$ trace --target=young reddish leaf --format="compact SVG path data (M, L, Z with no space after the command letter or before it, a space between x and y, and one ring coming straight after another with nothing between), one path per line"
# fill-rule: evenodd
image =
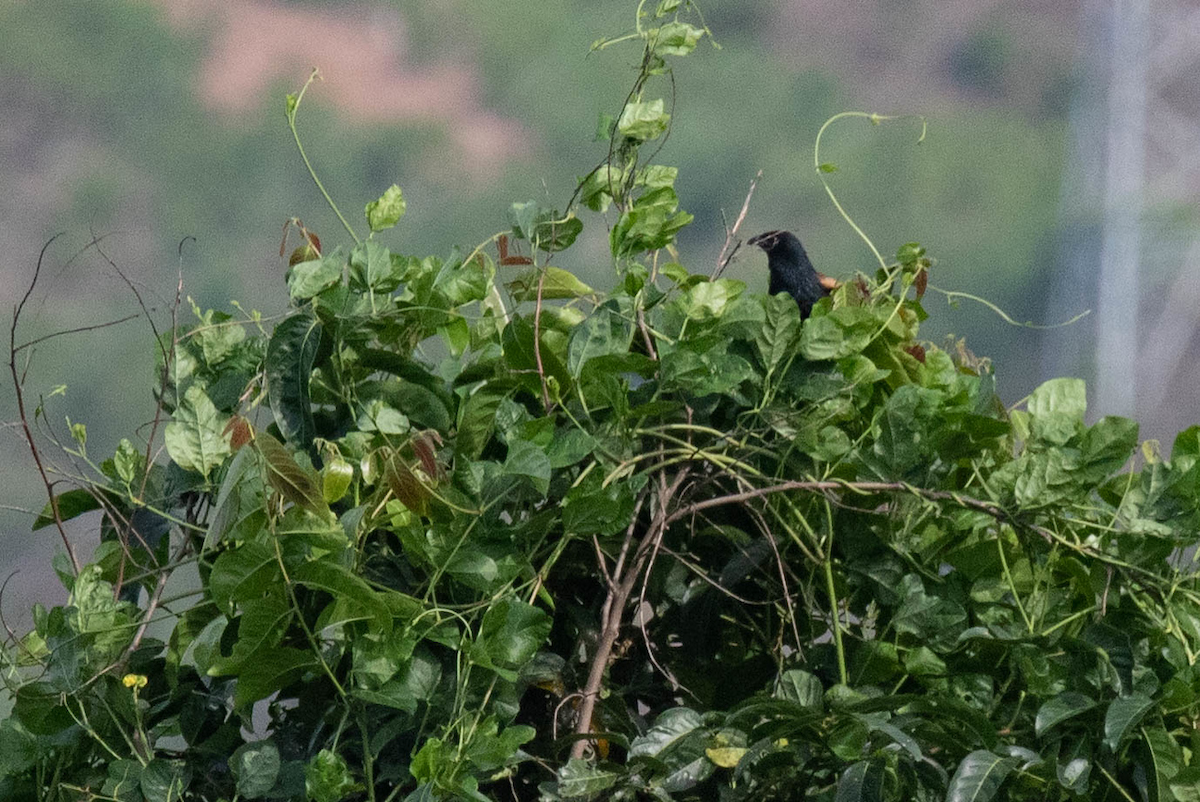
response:
M252 426L244 416L234 415L227 424L222 434L229 434L231 450L236 453L243 445L254 440L255 434Z
M424 515L428 513L431 492L421 481L400 454L393 454L386 464L385 471L385 479L393 495L409 509L420 515Z
M263 458L267 468L267 482L288 501L304 509L324 517L329 517L331 513L324 499L322 486L314 472L299 465L282 443L268 435L255 438L255 444Z

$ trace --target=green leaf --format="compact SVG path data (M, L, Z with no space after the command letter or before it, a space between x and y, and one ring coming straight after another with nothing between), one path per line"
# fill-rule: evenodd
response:
M270 739L244 744L238 748L229 759L229 768L235 779L238 794L247 799L256 799L264 797L275 785L281 766L280 751Z
M184 791L188 786L191 773L182 761L170 761L160 758L154 758L141 771L140 784L142 793L149 802L184 799Z
M64 522L102 507L100 499L93 491L81 488L63 492L56 496L60 517ZM33 532L55 523L53 508L48 502L32 525Z
M392 184L381 197L366 204L365 213L370 229L372 233L388 229L395 226L406 210L406 203L399 185Z
M1151 760L1152 768L1148 773L1150 781L1150 799L1155 800L1163 800L1171 802L1175 797L1170 788L1170 782L1178 774L1184 763L1182 748L1161 725L1142 729L1143 739Z
M320 258L298 263L290 268L287 273L287 282L290 297L294 303L305 301L327 290L341 282L346 261L345 253L340 249L336 249L331 253Z
M509 444L509 450L503 469L504 473L528 478L536 490L544 496L548 492L552 471L551 463L545 451L529 441L518 440Z
M213 564L209 580L209 590L217 607L228 615L232 614L234 604L246 600L263 596L274 588L283 589L282 575L274 549L270 545L260 542L249 542L221 553Z
M257 659L244 666L238 676L234 697L235 709L242 710L257 701L265 698L300 679L305 672L318 671L320 664L312 653L289 647L279 647L260 652Z
M238 637L228 658L218 657L208 669L210 677L238 673L249 663L260 659L280 643L292 620L292 608L282 589L278 589L264 596L245 600L241 604L243 611L239 618Z
M857 307L839 307L824 315L815 315L807 320L802 328L799 350L805 359L813 361L840 359L859 353L869 344L879 327L875 317L869 309Z
M297 583L326 592L336 600L352 603L361 609L364 615L371 618L375 631L386 633L391 631L392 621L389 608L379 595L361 578L342 565L327 559L318 559L304 563L290 572L291 579Z
M591 434L581 429L571 428L556 434L547 449L547 456L552 470L561 469L575 464L595 451L597 447L597 442Z
M573 378L579 378L587 362L598 357L626 353L629 349L633 334L633 321L615 301L608 301L589 316L571 335L567 353L567 368Z
M527 240L538 248L549 253L559 252L568 248L572 245L582 230L584 224L571 212L562 217L556 210L543 207L535 201L521 203L514 203L510 210L510 219L514 236L518 238Z
M476 662L491 668L511 672L518 670L532 659L549 634L551 625L551 618L541 609L512 598L507 598L493 604L484 614L478 638L472 648L471 657Z
M1200 802L1200 766L1189 766L1180 770L1169 782L1170 791L1178 802Z
M117 478L127 484L132 485L143 476L145 467L145 456L134 447L128 439L122 438L114 454L112 462Z
M364 789L361 783L356 782L345 759L335 752L328 749L323 749L308 761L304 768L305 780L305 788L308 799L314 802L339 802L349 795Z
M306 448L315 435L310 394L310 379L322 334L321 324L306 315L297 315L286 319L277 325L268 343L264 367L271 410L281 433L287 441Z
M401 284L403 266L393 259L390 251L374 240L369 240L354 247L350 254L349 265L349 275L351 288L380 293L391 293Z
M594 290L567 271L553 266L547 266L527 271L505 285L517 302L536 300L540 280L543 300L573 299L594 294Z
M824 689L819 679L814 675L799 669L790 669L780 674L774 696L777 698L795 701L805 707L819 712L823 710Z
M1039 737L1057 724L1091 709L1097 705L1096 700L1075 692L1065 692L1045 702L1038 710L1035 719L1035 733Z
M1061 378L1048 381L1039 386L1030 396L1026 405L1031 418L1031 433L1035 438L1057 445L1063 445L1083 428L1083 421L1086 410L1086 387L1082 379Z
M227 468L209 516L209 526L204 538L202 552L212 548L225 537L243 510L243 505L249 506L245 499L253 494L255 502L261 500L260 484L247 482L248 476L256 466L253 458L254 450L249 448L242 448L234 456Z
M665 23L660 29L653 29L647 32L647 37L653 44L653 50L658 55L687 55L694 50L699 40L705 34L705 30L680 21Z
M452 310L469 303L483 300L489 291L494 277L495 267L491 260L479 254L468 262L463 262L459 259L452 259L441 265L433 277L432 290L435 295L429 300L441 309Z
M1109 704L1105 717L1104 728L1104 741L1114 753L1129 735L1131 730L1154 706L1154 700L1142 694L1135 693L1129 696L1115 699Z
M662 187L646 193L624 211L610 232L610 247L613 255L619 257L663 248L673 242L676 233L690 223L694 216L678 209L678 196L672 187Z
M727 279L718 279L714 281L699 281L688 289L681 298L680 302L687 317L694 320L703 320L722 316L727 306L744 291L745 285L740 282Z
M658 99L650 102L632 102L625 105L617 124L617 129L624 137L641 141L654 139L664 134L669 126L670 115L665 112L664 100Z
M186 470L194 471L205 477L231 454L229 441L224 432L228 417L219 412L200 386L193 384L187 390L181 403L172 416L173 420L165 427L164 442L168 454L175 463Z
M354 469L352 465L339 457L326 463L321 472L323 497L327 504L335 503L344 497L348 490L354 475Z
M864 760L852 764L842 773L833 802L882 802L882 789L884 774L884 763L876 760Z
M22 726L20 722L12 716L0 721L0 777L22 773L35 764L39 755L37 738Z
M593 799L616 784L625 774L623 769L611 765L597 764L579 759L571 759L558 771L555 789L561 799Z
M476 459L492 435L494 429L496 413L502 400L509 395L509 391L503 391L490 385L483 385L467 397L466 401L461 405L457 429L456 452L468 459Z
M641 756L659 756L671 746L687 736L702 725L702 719L699 713L689 708L676 707L664 711L656 720L654 726L644 734L637 737L630 744L629 754L631 758Z
M772 373L787 359L797 352L801 325L799 309L793 299L782 293L769 298L767 302L767 310L765 322L756 334L755 343L767 373Z
M136 760L119 759L108 763L105 780L102 787L101 792L117 802L142 802L140 782L142 767Z
M946 802L987 802L995 797L1002 783L1017 763L1014 759L1001 757L990 751L977 750L968 754L959 764L950 782L946 796Z

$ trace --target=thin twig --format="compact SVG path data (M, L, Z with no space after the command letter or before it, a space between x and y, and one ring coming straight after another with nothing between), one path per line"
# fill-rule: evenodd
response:
M709 278L716 279L721 275L736 254L741 244L739 239L730 251L729 250L747 214L750 201L755 190L758 181L762 176L761 168L751 182L740 212L732 228L727 228L725 241L717 260L717 266Z
M18 414L26 440L49 499L49 504L54 520L75 575L80 574L81 566L64 526L54 486L48 475L29 424L25 407L23 383L17 372L16 333L22 311L28 302L38 282L46 252L61 234L56 234L47 241L39 254L33 277L21 300L15 305L10 330L10 355L9 366L18 408Z

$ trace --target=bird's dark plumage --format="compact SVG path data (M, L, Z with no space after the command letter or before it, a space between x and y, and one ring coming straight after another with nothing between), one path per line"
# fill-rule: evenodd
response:
M748 244L758 246L767 253L770 275L768 291L772 295L786 291L794 298L799 307L802 319L810 316L813 305L828 293L798 238L789 231L769 231L748 239Z

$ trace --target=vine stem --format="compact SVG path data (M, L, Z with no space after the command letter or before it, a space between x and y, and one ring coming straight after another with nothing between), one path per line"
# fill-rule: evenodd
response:
M834 531L831 505L826 501L825 505L828 530L822 563L831 615L830 624L835 644L840 683L844 685L849 684L844 645L843 641L841 620L833 570L833 555Z
M297 95L289 97L287 112L287 121L300 155L311 178L327 203L356 244L361 243L361 239L355 232L323 185L315 171L304 149L296 127L296 115L304 95L309 87L320 75L319 70L314 68L305 84Z
M850 216L839 201L825 176L830 170L825 169L820 159L820 143L825 131L835 122L844 118L859 118L866 119L875 125L885 121L914 118L922 120L922 131L917 144L924 141L927 128L927 121L923 115L884 115L855 111L847 111L835 115L826 120L819 130L814 143L814 168L828 196L839 213L870 249L882 268L886 271L887 263L869 237Z

